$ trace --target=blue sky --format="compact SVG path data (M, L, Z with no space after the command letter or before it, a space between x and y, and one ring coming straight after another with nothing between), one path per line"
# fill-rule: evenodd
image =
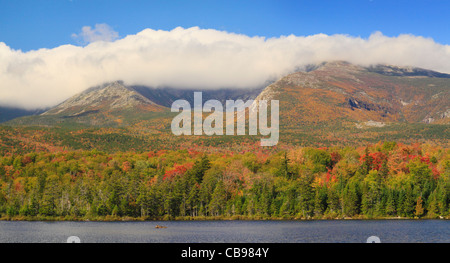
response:
M179 26L186 28L196 26L255 36L275 37L293 34L299 36L311 35L321 33L330 34L347 34L353 36L366 38L376 31L380 31L387 36L397 36L404 33L433 38L437 43L450 44L450 0L343 0L337 1L299 0L295 1L281 0L270 1L266 0L228 0L224 1L208 0L170 0L157 0L153 1L131 0L0 0L0 41L12 48L25 51L43 48L52 48L65 44L80 44L72 35L80 33L82 27L104 23L108 25L122 37L139 32L146 28L169 30Z

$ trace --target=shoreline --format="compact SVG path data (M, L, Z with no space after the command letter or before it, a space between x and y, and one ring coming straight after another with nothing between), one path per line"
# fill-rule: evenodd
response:
M240 216L224 217L219 216L217 217L183 217L169 218L165 217L155 218L146 218L142 217L138 218L108 216L91 218L63 217L50 217L40 216L32 217L16 216L14 217L1 217L0 222L5 221L40 222L148 222L193 221L340 221L353 220L357 221L392 220L418 220L416 221L425 220L450 220L450 216L444 217L424 217L420 218L414 217L374 217L370 218L361 216L362 217L341 217L333 218L329 217L313 218L305 218L287 217L283 218L277 217Z

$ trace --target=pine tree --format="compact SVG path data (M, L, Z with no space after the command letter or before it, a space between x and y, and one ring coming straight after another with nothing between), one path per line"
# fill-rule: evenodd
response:
M357 183L348 183L343 193L343 206L344 214L347 216L354 216L360 213L359 209L361 204L361 202L357 187Z
M437 196L437 192L435 189L430 195L428 199L428 203L427 207L428 215L432 217L436 217L439 213L438 203Z
M328 213L330 213L334 216L340 215L341 208L341 204L339 194L335 186L330 188L329 187L327 203L328 210L327 208Z
M321 217L324 213L326 211L327 205L327 195L326 188L322 188L316 189L314 203L314 213L316 217Z
M225 207L227 200L227 195L224 186L223 181L219 181L217 184L212 196L211 203L210 201L209 207L211 215L216 216L218 216L222 214L225 208Z
M205 155L201 157L201 159L196 161L192 169L192 172L196 181L196 182L200 184L203 180L203 178L207 170L208 170L211 168L211 164L207 156Z
M405 197L403 205L403 209L405 216L410 217L412 217L414 214L416 202L411 190L407 191L406 192Z
M308 218L312 216L314 211L314 192L312 187L312 183L314 179L313 175L309 174L308 174L301 176L298 189L299 191L299 201L298 206L300 214L302 218Z
M384 158L382 165L380 169L380 175L384 180L388 177L389 173L388 162L387 157L385 160Z
M369 173L372 168L373 159L370 155L369 149L370 148L366 147L365 150L364 160L362 168L363 168L364 174L365 175L369 174Z
M388 195L386 203L386 207L385 209L386 215L391 216L395 216L397 212L395 199L394 192L393 190L388 190Z

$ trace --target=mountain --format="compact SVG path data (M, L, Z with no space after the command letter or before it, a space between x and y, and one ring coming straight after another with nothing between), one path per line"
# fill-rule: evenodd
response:
M258 96L256 100L267 99L276 99L280 101L280 123L286 127L297 127L301 125L307 125L341 123L355 123L357 127L368 126L382 126L388 123L421 123L448 124L450 120L450 75L417 68L406 68L384 65L365 67L349 64L351 63L337 61L322 64L307 72L299 72L291 74L270 85Z
M368 126L382 126L388 123L409 123L446 124L450 123L450 75L429 70L410 67L400 67L389 65L377 65L366 67L351 64L346 62L337 61L308 66L306 70L287 75L264 89L235 89L203 90L203 100L216 99L223 103L227 100L276 99L280 101L281 124L287 127L297 127L301 125L312 125L324 123L354 123L357 127ZM130 125L135 120L149 119L143 115L151 114L154 118L166 117L173 102L182 98L193 104L194 89L154 88L143 86L126 86L121 80L89 89L72 97L38 116L20 118L8 123L26 125L57 125L63 123L75 123L98 126Z
M138 110L157 111L164 110L160 106L130 88L126 87L122 82L117 81L113 83L89 89L69 99L46 112L41 116L58 115L70 118L85 116L93 113L102 112L113 112L117 110L132 109Z
M16 119L7 123L12 125L67 126L81 125L96 126L128 126L144 120L159 118L165 118L171 113L170 108L173 102L180 99L188 100L193 106L194 92L199 91L203 91L203 100L216 99L224 103L229 99L237 100L238 99L247 100L256 98L263 88L251 89L230 89L208 90L179 89L167 87L163 88L155 88L144 86L127 86L121 81L117 81L88 89L72 97L38 116L32 116Z
M368 71L378 73L383 75L392 76L403 76L417 77L421 76L426 77L449 78L450 78L450 74L440 73L438 72L425 69L412 67L401 67L390 65L375 65L367 68Z
M420 142L427 142L448 147L450 138L450 75L418 68L377 65L367 67L355 65L345 62L337 61L314 65L310 65L303 70L286 76L262 89L237 89L203 90L203 102L210 99L216 99L224 103L228 99L279 100L280 110L280 145L326 146L341 145L365 145L382 141L394 141L407 143ZM123 82L118 81L89 89L69 99L40 115L23 117L3 123L0 129L0 149L45 149L49 151L56 149L102 149L106 151L119 151L157 149L185 149L201 145L205 147L240 147L249 143L259 143L261 136L174 136L171 132L171 121L176 114L170 111L171 103L178 99L185 99L192 103L195 90L138 86L127 86Z
M72 97L38 116L31 116L13 120L8 124L19 125L43 125L48 126L70 124L79 124L99 126L116 126L124 124L131 124L127 121L140 118L143 115L150 113L154 114L160 112L168 111L168 109L155 103L129 87L125 86L120 80L115 82L106 84L88 89L85 91Z
M203 101L214 99L220 101L224 106L226 101L227 100L236 100L240 99L246 101L251 99L255 99L261 92L265 87L258 88L240 89L225 88L221 89L207 89L209 90L202 89L198 90L194 89L180 89L168 87L160 88L155 88L143 86L131 86L131 88L138 92L147 98L158 103L160 105L170 108L173 102L180 99L187 100L192 106L194 102L194 92L202 91Z
M8 121L17 118L25 116L34 115L38 115L44 112L46 111L44 110L37 109L35 110L28 110L19 108L11 107L1 107L0 105L0 123Z

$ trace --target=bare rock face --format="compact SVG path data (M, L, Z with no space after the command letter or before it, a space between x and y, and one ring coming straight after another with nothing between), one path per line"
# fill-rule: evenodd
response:
M134 108L141 106L155 106L156 104L130 88L124 86L122 82L117 81L113 83L89 89L69 99L48 111L42 114L43 116L50 115L80 116L86 113L96 111L110 111Z

